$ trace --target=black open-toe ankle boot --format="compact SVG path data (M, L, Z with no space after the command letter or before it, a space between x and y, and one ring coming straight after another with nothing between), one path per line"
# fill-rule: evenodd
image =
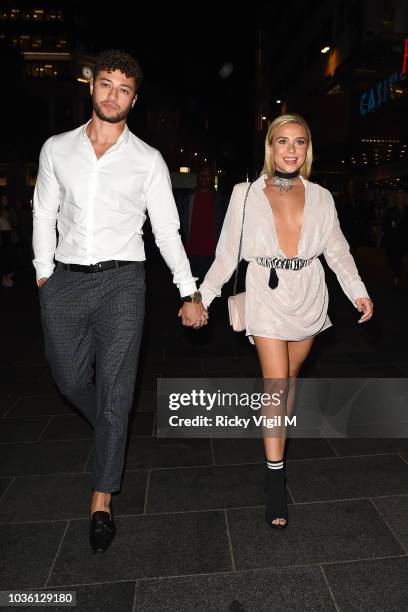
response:
M268 466L265 481L266 503L265 518L268 525L273 529L282 530L288 526L288 515L286 489L286 481L283 467L279 469L270 469ZM286 522L283 524L275 523L271 522L278 518L285 519Z

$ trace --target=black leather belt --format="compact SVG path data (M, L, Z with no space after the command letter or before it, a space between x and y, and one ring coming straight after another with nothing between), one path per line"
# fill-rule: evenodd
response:
M102 272L114 268L122 267L136 262L130 261L111 260L89 265L69 264L64 263L57 261L56 262L57 267L69 271L87 273L91 273Z

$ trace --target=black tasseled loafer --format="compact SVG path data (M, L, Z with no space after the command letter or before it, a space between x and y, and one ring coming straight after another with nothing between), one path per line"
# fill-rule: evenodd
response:
M103 552L109 547L114 537L116 531L112 516L107 512L101 511L97 511L92 514L91 519L89 538L92 549L96 552Z

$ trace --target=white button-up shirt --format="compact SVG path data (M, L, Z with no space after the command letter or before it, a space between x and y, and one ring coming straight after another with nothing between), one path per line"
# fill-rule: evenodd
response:
M66 263L87 265L109 260L121 260L140 261L145 260L142 228L148 212L157 246L173 274L173 281L177 286L182 296L193 293L197 288L179 234L179 218L172 191L168 169L160 153L130 132L127 125L115 144L98 159L86 131L86 124L74 130L49 138L42 147L33 202L33 245L37 280L52 275L54 268L54 259ZM59 232L57 243L56 226Z

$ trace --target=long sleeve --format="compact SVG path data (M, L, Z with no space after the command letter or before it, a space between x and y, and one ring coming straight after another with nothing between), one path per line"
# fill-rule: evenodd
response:
M55 267L53 263L57 240L56 233L56 224L59 205L59 194L60 188L57 180L55 176L49 150L50 140L47 140L43 146L40 154L38 174L33 199L33 244L34 258L33 263L36 270L36 277L38 281L41 278L48 277L52 274Z
M207 308L215 297L219 297L223 286L230 278L237 266L239 245L242 223L242 218L245 195L239 185L235 185L225 217L217 247L214 262L208 271L200 288L202 294L203 304Z
M168 168L159 152L157 152L148 177L145 183L144 189L147 205L147 209L150 219L156 243L165 261L173 275L173 281L179 289L181 296L186 296L196 291L196 285L195 280L191 273L190 265L183 246L179 232L180 224L178 212L173 196Z
M335 205L332 197L330 194L330 204L333 208L333 225L328 237L326 245L323 251L324 256L329 266L335 273L342 289L355 307L355 302L356 298L369 297L365 286L359 274L353 257L350 252L350 247L341 229Z

